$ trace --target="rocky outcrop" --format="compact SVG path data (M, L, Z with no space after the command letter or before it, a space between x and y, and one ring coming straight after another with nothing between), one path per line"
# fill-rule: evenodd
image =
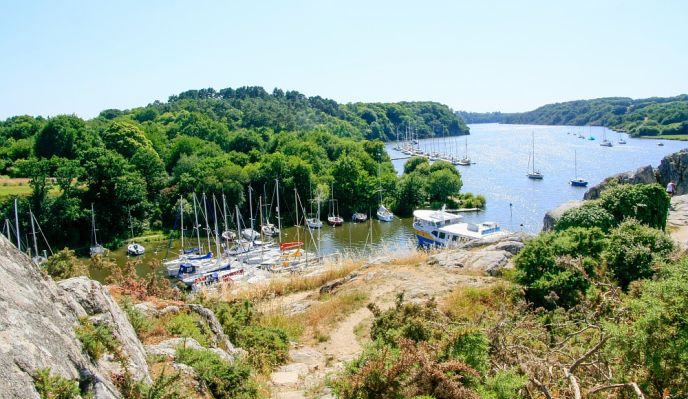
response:
M63 290L33 264L27 256L19 252L9 241L0 236L0 396L4 398L40 398L35 389L32 376L38 369L49 368L52 374L75 380L80 380L90 393L96 398L118 398L119 394L107 377L84 353L74 331L79 317L86 314L85 310Z
M547 212L546 213L543 219L543 231L548 231L553 230L556 223L561 216L567 211L571 209L581 207L584 203L584 201L576 200L572 200L563 204L558 207Z
M676 185L676 195L682 195L688 193L688 149L684 149L676 153L666 156L661 162L657 170L659 183L665 186L672 180Z
M642 184L657 183L657 178L655 174L655 170L649 164L634 171L630 171L614 175L605 179L605 180L587 190L583 198L585 200L590 200L599 198L601 192L605 190L609 185L618 183L623 184Z
M122 350L128 361L128 370L136 380L141 380L150 383L151 379L147 363L145 350L129 321L127 316L113 299L105 287L98 282L85 277L77 277L57 282L59 286L69 293L84 310L94 324L106 324L112 332L114 337L120 344ZM108 368L109 371L118 371L112 369Z
M431 256L428 261L429 264L452 268L463 268L484 271L491 275L496 275L501 270L506 267L511 267L511 258L523 248L523 243L527 236L519 233L520 234L511 234L492 237L487 240L477 240L471 241L458 248L446 250Z

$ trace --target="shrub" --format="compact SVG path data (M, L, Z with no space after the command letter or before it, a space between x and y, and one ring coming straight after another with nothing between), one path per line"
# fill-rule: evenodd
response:
M614 217L607 211L595 203L590 204L586 204L580 207L569 209L560 217L555 226L555 230L559 231L574 227L580 227L589 228L596 227L606 232L616 225Z
M81 393L79 387L78 381L67 379L58 375L51 375L51 371L48 367L44 369L38 369L33 376L34 386L41 399L66 399L81 398Z
M466 328L462 327L451 331L444 350L445 354L442 358L456 360L465 363L475 370L482 373L486 372L489 368L490 364L489 351L489 341L486 335L483 331L473 328Z
M674 245L671 239L661 231L645 226L634 220L627 220L611 232L609 245L605 256L608 266L614 277L622 288L626 289L631 281L652 277L654 272L653 266L663 257L673 251Z
M44 270L54 279L59 280L80 276L89 276L89 272L87 266L82 263L76 256L74 251L67 248L65 248L49 257L47 261L43 265Z
M176 352L176 362L189 365L198 373L199 377L214 397L218 399L251 399L259 397L256 385L251 376L251 369L246 365L238 361L231 364L223 360L214 352L203 350L198 350L187 348L179 348Z
M513 369L506 370L499 370L492 376L487 377L484 384L479 388L479 392L482 399L519 399L523 397L519 392L524 386L528 379L524 376L520 375Z
M222 325L225 333L233 343L248 351L249 355L248 359L252 366L263 372L268 372L276 366L282 364L288 360L289 338L284 329L276 327L268 327L259 324L258 316L249 301L245 301L238 303L223 303L217 306L215 311L218 319Z
M152 323L145 314L133 306L130 298L126 296L122 298L121 304L123 311L127 314L128 318L138 337L141 339L144 334L150 331L152 327Z
M657 184L645 184L629 185L626 184L614 186L603 191L599 201L599 205L613 216L617 224L619 224L629 217L637 220L641 223L657 229L665 230L666 225L666 221L670 204L670 200L663 187Z
M170 334L181 337L187 337L195 339L200 344L207 347L209 343L209 338L210 332L207 328L204 323L198 315L191 313L180 313L170 317L165 323L165 327Z
M178 373L166 374L164 366L162 370L154 379L151 385L143 381L135 381L132 376L127 370L122 374L113 375L113 382L123 398L132 399L180 399L189 396L182 396L179 381L182 374Z
M423 304L409 303L404 303L404 298L403 293L398 294L395 307L384 312L380 311L375 305L371 304L368 306L375 318L371 327L371 338L374 340L379 340L385 344L394 346L400 337L416 342L430 340L437 333L427 321L444 319L444 316L438 311L435 301L431 300Z
M595 277L601 258L602 252L606 244L602 231L597 228L588 229L576 227L559 232L541 234L528 242L514 259L514 263L517 269L516 276L516 281L525 286L526 298L536 305L551 309L557 306L568 308L576 305L584 295L590 285L589 277Z
M688 324L685 319L688 314L688 259L684 258L679 263L666 265L659 271L657 280L644 282L641 286L638 294L625 300L625 320L606 325L612 336L610 343L612 351L618 354L622 362L622 369L619 373L629 381L637 380L647 397L678 398L688 397Z
M108 326L104 324L94 325L89 319L84 318L80 320L80 325L75 328L75 332L77 337L82 344L83 348L92 360L97 362L101 358L104 353L109 352L115 354L119 353L118 344Z

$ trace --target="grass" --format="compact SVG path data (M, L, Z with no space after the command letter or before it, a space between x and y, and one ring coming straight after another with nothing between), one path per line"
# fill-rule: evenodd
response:
M664 139L669 140L688 141L688 135L677 134L675 135L668 135L646 136L639 136L639 138L646 139L652 139L659 140Z
M22 197L31 195L32 191L28 178L12 178L2 177L0 180L0 198L11 196L17 196ZM60 190L58 186L53 186L48 190L48 195L55 197L60 194Z
M305 312L288 316L284 315L279 309L264 314L261 319L260 324L269 327L278 327L284 329L289 335L291 340L296 340L302 337L304 332L308 332L307 338L311 338L318 342L327 342L330 338L328 333L335 324L345 318L346 316L365 305L368 298L366 293L359 291L353 291L334 295L326 295L320 298L321 301L309 307Z
M454 320L461 319L475 319L481 315L496 309L505 304L511 303L515 293L515 286L505 281L501 281L486 287L458 287L453 290L445 297L440 305L440 309Z

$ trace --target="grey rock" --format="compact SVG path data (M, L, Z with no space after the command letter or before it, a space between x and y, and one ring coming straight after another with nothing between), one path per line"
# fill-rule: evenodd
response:
M673 196L671 199L670 210L667 219L667 224L670 226L688 226L688 195L681 195L679 196Z
M585 200L597 199L604 190L611 184L621 183L622 184L642 184L657 183L657 178L655 174L655 170L649 165L647 165L637 169L638 170L620 173L607 178L603 181L587 190L583 198Z
M671 181L675 182L676 186L676 195L688 194L688 149L684 149L676 153L666 156L661 162L657 169L658 179L659 183L666 187L667 184Z
M470 251L461 249L455 250L448 250L432 256L429 260L429 264L435 264L442 267L455 268L464 268L484 271L492 275L497 274L507 263L513 255L510 252L502 250L484 250Z
M236 348L234 346L230 341L224 332L221 325L215 315L212 311L198 304L189 304L188 306L189 310L201 316L208 325L213 335L211 342L211 347L218 347L225 350L230 357L238 356L242 356L246 353L242 349Z
M325 359L324 355L320 352L310 347L305 347L299 348L292 349L288 352L293 363L302 363L307 365L312 368L321 364L325 364Z
M577 208L583 205L585 201L575 200L571 200L547 212L546 213L543 220L543 231L548 231L553 230L556 223L561 216L567 211L571 209Z
M164 356L174 360L177 348L187 348L199 350L205 350L205 348L193 338L171 338L152 345L147 345L145 348L146 353L150 356Z
M158 312L154 304L153 304L149 302L140 302L142 303L135 304L133 307L147 316L151 317L159 315L158 314Z
M30 260L25 254L21 253L4 237L0 237L0 396L10 398L39 398L38 394L34 387L32 376L38 369L49 368L52 374L61 376L68 379L84 381L95 398L118 398L120 395L107 377L84 353L73 329L78 323L78 318L86 315L86 311L51 279L43 274Z
M515 255L524 247L524 243L521 241L504 241L487 247L486 249L489 250L507 251L513 255Z
M105 287L98 282L84 277L77 277L59 281L58 285L70 294L84 309L88 315L93 316L92 320L98 323L103 323L109 326L127 358L129 371L136 380L152 381L146 360L145 350L129 321L127 316L113 299Z
M170 305L156 312L158 317L163 316L169 314L177 314L181 312L181 310L179 306L174 305Z

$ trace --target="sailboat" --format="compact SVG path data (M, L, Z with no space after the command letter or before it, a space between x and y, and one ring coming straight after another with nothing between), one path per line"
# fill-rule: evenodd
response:
M267 202L267 196L265 193L265 221L261 225L261 233L268 237L274 237L280 235L280 229L269 221L270 213L268 210L268 206L270 206ZM277 204L276 209L278 213L278 220L279 218L279 195L277 192ZM276 179L276 184L275 189L276 193L279 188L278 184Z
M343 219L339 215L338 206L338 202L334 198L334 191L332 185L332 197L330 200L330 211L328 212L327 223L334 227L343 225Z
M538 170L536 170L535 165L535 157L534 136L534 131L532 134L532 169L527 173L527 177L531 179L539 180L543 179L544 175Z
M574 170L575 178L570 181L571 186L582 187L586 187L588 183L589 182L585 180L579 177L578 178L577 169L577 160L576 151L574 151Z
M143 255L145 252L145 247L133 241L134 236L133 231L133 226L131 218L130 209L128 212L129 216L129 220L131 232L132 241L127 247L127 254L129 255L136 256Z
M92 244L90 247L90 257L94 257L100 255L105 255L106 249L102 245L98 243L97 238L95 222L94 206L92 202L91 206L92 232Z
M315 200L313 199L310 200L311 206L311 212L310 216L305 219L306 226L310 229L319 229L323 226L323 222L320 219L320 193ZM313 202L317 202L317 212L313 215Z
M464 157L456 162L456 164L463 166L470 166L471 164L471 160L468 156L467 151L467 136L465 139L465 150Z
M37 265L39 265L46 261L47 261L47 254L44 250L44 255L40 255L38 251L37 237L36 226L37 226L42 235L44 240L50 251L51 255L53 254L51 249L33 213L30 209L29 214L32 234L33 238L33 246L34 252L32 257L32 261Z
M623 145L623 144L627 144L627 143L623 138L620 133L619 136L618 144Z
M606 133L603 129L603 139L601 143L600 141L600 146L611 147L614 145L610 142L612 141L607 140L606 135Z
M377 210L376 215L379 220L385 222L390 222L394 219L394 214L388 209L384 206L383 202L382 191L383 193L381 182L381 164L378 164L378 170L379 192L380 204Z

